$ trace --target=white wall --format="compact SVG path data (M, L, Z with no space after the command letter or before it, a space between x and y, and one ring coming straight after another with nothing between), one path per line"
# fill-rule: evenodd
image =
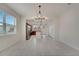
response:
M70 8L72 9L66 11L61 17L59 23L59 39L57 39L73 47L74 48L78 49L79 51L79 9L77 8L78 9L74 8ZM77 7L77 6L76 5L76 7Z
M25 40L26 40L26 17L22 17L21 20L21 25L22 35L22 39Z
M48 30L50 37L51 35L52 40L54 38L55 39L59 38L57 37L57 33L58 29L57 30L58 26L57 28L58 23L57 22L57 18L55 17L50 18L52 19L47 19L49 20L48 25L49 32Z
M21 30L21 26L20 28L21 24L20 25L21 21L20 23L20 17L17 13L7 6L3 4L0 4L0 9L2 9L14 16L15 16L17 20L15 21L17 22L16 25L16 31L17 29L16 34L7 35L3 36L0 36L0 51L2 51L4 49L9 47L15 43L19 40L21 39L21 34L20 36L21 32L20 34Z

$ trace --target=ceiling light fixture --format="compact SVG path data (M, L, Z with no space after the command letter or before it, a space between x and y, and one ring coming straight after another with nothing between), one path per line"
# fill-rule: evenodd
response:
M45 16L42 16L41 9L42 6L40 4L38 7L39 11L38 9L38 15L33 17L32 18L32 19L39 20L45 20L49 19Z
M44 22L47 22L48 18L46 16L42 16L42 14L41 9L42 5L38 5L38 11L36 16L32 17L31 16L31 20L33 20L38 21L36 25L37 26L37 30L36 31L40 32L41 38L42 40L43 36L44 31L43 30L46 25L43 24L47 24Z

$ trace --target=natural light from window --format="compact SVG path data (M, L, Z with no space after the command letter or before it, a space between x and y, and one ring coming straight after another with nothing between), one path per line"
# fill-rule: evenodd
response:
M16 22L15 19L16 21L15 17L9 14L4 11L0 10L0 34L11 33L17 32L16 31Z

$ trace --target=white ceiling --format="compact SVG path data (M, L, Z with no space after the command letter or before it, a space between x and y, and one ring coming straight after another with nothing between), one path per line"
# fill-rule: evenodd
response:
M41 4L42 6L41 11L42 9L42 15L49 17L58 16L62 15L63 13L67 11L70 7L73 7L71 6L75 4L73 4L69 5L65 3L45 3ZM36 15L38 9L38 5L40 4L36 4L32 3L34 4L30 3L8 3L7 5L18 13L23 16L31 16L29 17Z

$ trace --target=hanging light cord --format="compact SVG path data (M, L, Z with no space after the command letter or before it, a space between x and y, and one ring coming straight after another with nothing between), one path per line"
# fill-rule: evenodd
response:
M40 8L41 10L41 5L39 5L39 14L41 14Z

